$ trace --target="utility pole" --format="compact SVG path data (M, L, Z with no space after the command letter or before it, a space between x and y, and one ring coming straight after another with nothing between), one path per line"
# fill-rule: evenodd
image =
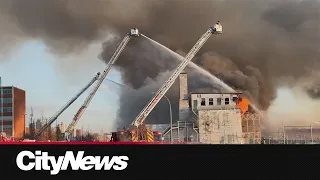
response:
M31 107L30 121L30 125L29 130L32 137L34 137L35 133L35 126L33 118L34 113L33 115L33 108Z
M285 127L283 122L282 121L283 133L283 143L286 144L286 140L285 131Z
M313 136L312 125L310 125L311 137L311 142L313 145Z
M81 141L83 141L83 127L82 125L81 136Z
M3 124L4 126L3 119L3 95L2 80L0 76L0 84L1 92L0 93L1 97L0 95L0 100L1 112L0 110L1 116L1 132L4 132L4 129Z

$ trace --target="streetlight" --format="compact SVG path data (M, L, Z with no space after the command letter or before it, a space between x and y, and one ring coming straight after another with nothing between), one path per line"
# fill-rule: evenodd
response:
M172 118L172 109L170 101L166 95L163 96L166 98L166 99L169 105L170 111L170 142L172 142L172 137L173 139L172 134L172 127L173 123Z
M172 127L173 123L172 118L172 108L169 98L165 95L163 95L167 101L169 105L170 119L170 142L172 142L172 137L173 139L172 134ZM155 92L152 92L152 94L155 94Z
M285 127L283 122L282 121L283 134L283 143L286 144L285 141L286 141L285 132Z

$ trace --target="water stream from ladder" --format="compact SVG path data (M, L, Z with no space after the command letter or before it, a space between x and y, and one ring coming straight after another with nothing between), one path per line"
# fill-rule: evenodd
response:
M188 65L190 67L196 70L201 74L204 75L210 79L224 89L232 93L236 92L235 90L221 80L215 76L213 75L209 72L191 61ZM184 57L183 57L165 46L150 38L142 34L139 34L149 40L153 43L160 47L161 47L177 57L178 60L180 61L184 61ZM251 104L250 104L254 111L258 113L262 113L260 111L255 105Z

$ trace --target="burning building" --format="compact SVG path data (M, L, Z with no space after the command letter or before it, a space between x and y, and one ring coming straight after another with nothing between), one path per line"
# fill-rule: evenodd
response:
M199 141L203 143L214 144L239 144L243 143L242 137L241 111L239 107L238 109L237 101L239 94L233 93L191 93L190 98L190 109L198 118L196 123L199 129Z
M261 139L260 119L260 115L252 112L249 107L250 103L241 93L193 93L188 93L187 74L184 72L180 74L179 81L180 87L179 110L179 121L173 125L171 131L169 126L163 133L166 140L171 139L173 142L178 141L197 142L211 144L247 144L260 143Z

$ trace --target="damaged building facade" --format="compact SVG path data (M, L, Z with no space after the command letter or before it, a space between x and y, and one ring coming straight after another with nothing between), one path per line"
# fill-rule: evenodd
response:
M261 139L260 124L260 115L254 114L255 113L244 112L243 107L239 107L239 102L241 93L188 93L187 73L183 72L179 77L180 90L179 107L179 120L173 124L171 129L169 125L163 132L164 141L180 142L214 144L253 144L260 143Z
M223 93L219 94L205 93L192 93L190 97L191 110L198 116L197 126L199 127L199 142L203 143L214 144L239 144L243 143L242 137L241 110L237 106L237 102L236 104L238 94L227 94Z

